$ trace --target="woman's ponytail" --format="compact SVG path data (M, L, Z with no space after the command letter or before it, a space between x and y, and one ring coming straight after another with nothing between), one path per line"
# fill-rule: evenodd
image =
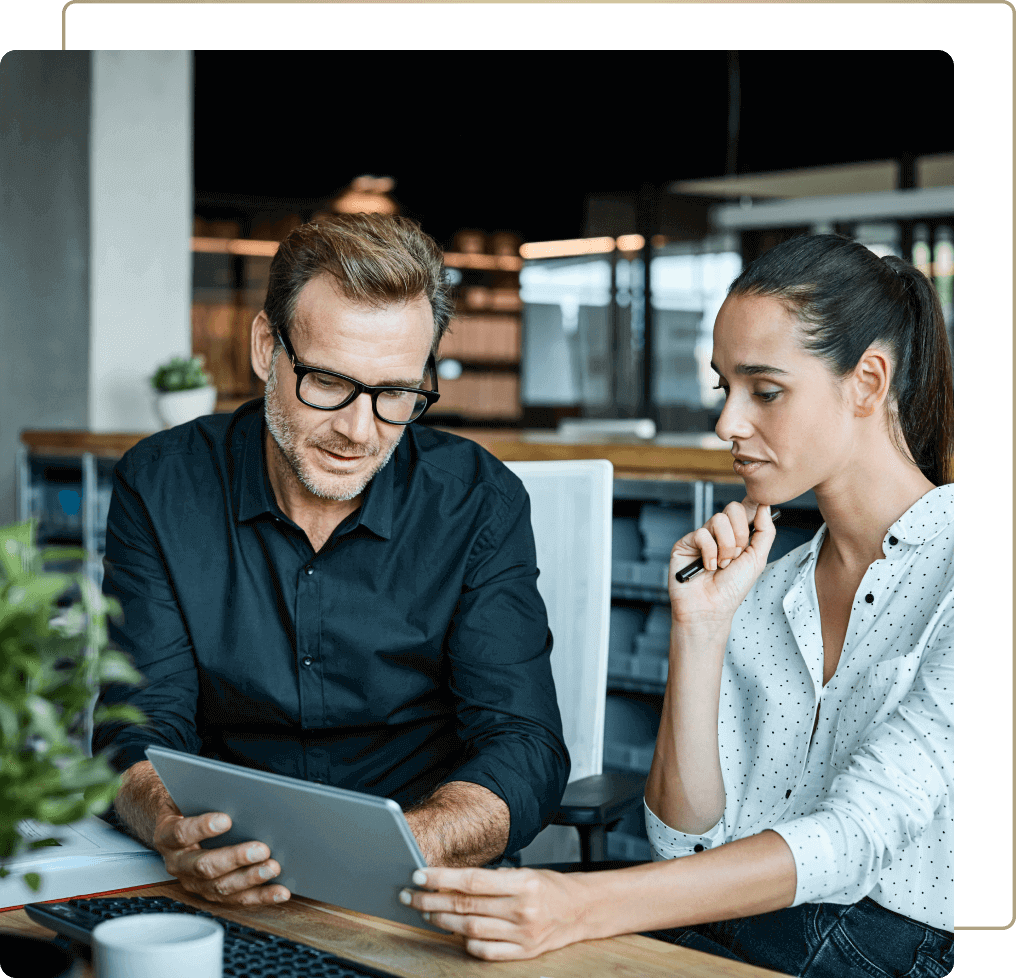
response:
M953 384L951 351L940 300L932 282L915 267L894 256L888 256L882 259L900 279L913 309L911 350L901 367L907 368L906 375L897 377L895 383L900 431L913 458L927 478L937 486L953 481Z

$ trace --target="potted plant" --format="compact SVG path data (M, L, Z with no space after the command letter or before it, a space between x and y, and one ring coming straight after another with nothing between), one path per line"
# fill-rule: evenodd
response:
M214 412L216 400L216 389L204 368L204 359L201 355L188 358L176 357L159 367L150 380L156 393L156 409L165 427L171 427Z
M116 794L120 779L103 757L89 757L84 744L92 698L100 683L108 681L135 683L141 679L125 656L107 646L107 614L117 608L84 572L56 573L45 570L47 561L83 560L85 552L75 549L37 549L34 521L0 527L0 878L11 874L4 865L24 850L52 843L53 839L27 843L18 828L25 819L59 826L107 810ZM33 961L32 975L40 978L68 974L71 964L54 945L13 934L0 932L0 963L22 959L27 952ZM135 723L144 719L135 707L121 705L95 711L96 720L120 718ZM24 879L31 889L39 888L39 876L25 872ZM78 595L63 609L59 602L76 591ZM43 961L53 962L49 970L41 970Z

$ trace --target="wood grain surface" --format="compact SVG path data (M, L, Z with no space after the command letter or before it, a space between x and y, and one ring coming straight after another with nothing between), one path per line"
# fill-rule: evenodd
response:
M615 978L773 978L774 972L636 935L583 942L549 953L527 962L484 962L467 955L458 937L415 928L298 897L281 906L252 909L230 909L205 902L185 892L178 883L166 883L131 891L130 896L167 896L245 925L268 931L407 978L592 978L597 975ZM31 921L22 909L0 913L0 928L50 939L54 934ZM85 968L83 978L92 978L91 968Z

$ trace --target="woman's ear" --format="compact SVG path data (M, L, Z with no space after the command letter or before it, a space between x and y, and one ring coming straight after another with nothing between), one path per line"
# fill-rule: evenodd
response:
M884 407L890 392L892 365L888 354L879 347L869 347L862 356L855 368L852 377L854 412L856 417L870 417Z

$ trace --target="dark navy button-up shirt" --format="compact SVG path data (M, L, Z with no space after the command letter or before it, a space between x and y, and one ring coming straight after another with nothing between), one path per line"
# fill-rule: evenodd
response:
M211 416L153 435L127 452L116 468L108 520L103 591L122 605L123 623L110 620L110 640L130 655L147 682L141 687L110 686L101 695L105 702L131 701L147 715L145 727L109 723L96 729L92 749L106 752L117 771L144 759L144 747L155 744L274 772L393 798L406 807L448 780L483 784L506 802L511 818L509 854L527 844L556 810L570 772L549 661L552 641L539 592L528 495L517 477L476 443L422 426L409 426L390 461L369 483L362 506L339 525L319 552L278 506L265 469L263 404L254 400L230 415Z

